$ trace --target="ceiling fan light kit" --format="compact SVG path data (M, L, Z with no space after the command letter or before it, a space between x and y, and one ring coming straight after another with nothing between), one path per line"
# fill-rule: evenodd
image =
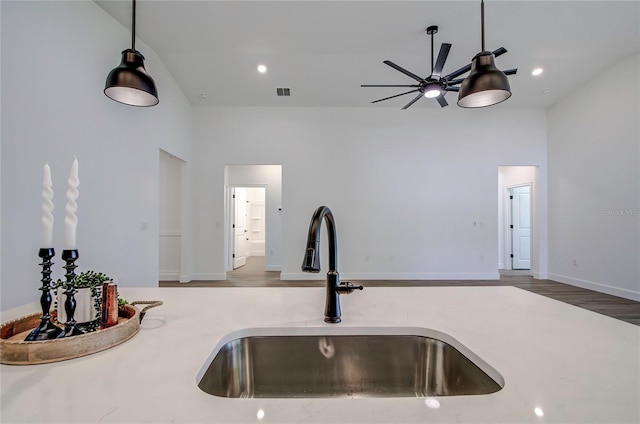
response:
M440 90L437 86L430 86L432 87L427 86L425 89L424 96L427 98L433 98L437 97L442 94Z
M406 75L415 80L418 84L400 85L361 85L361 87L407 87L413 89L403 93L373 101L375 103L412 93L419 93L409 103L402 108L404 110L411 106L422 97L431 98L435 98L442 108L449 105L443 96L449 91L459 91L455 85L461 83L463 80L452 80L457 76L465 72L455 74L450 74L444 77L441 77L442 70L448 55L452 44L442 43L436 62L434 64L434 41L433 37L438 31L438 26L429 26L425 32L431 36L431 74L427 77L423 78L386 59L383 63Z
M132 0L132 47L123 51L120 65L112 70L107 77L104 91L105 95L115 101L125 104L134 106L145 107L157 105L159 102L157 90L154 80L147 72L144 66L144 56L135 49L136 2L136 0Z

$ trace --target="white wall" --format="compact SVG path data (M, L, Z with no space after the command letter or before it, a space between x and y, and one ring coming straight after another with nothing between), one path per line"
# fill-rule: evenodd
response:
M549 190L549 270L551 279L640 301L640 131L638 118L640 114L640 56L634 56L615 65L548 110Z
M372 279L497 278L498 215L497 166L505 163L535 165L546 173L546 127L544 111L498 108L478 110L416 108L404 111L387 108L219 108L195 107L194 112L194 211L194 226L200 230L194 237L194 267L204 274L215 274L224 271L223 228L217 223L224 222L223 179L225 164L282 163L282 279L309 278L300 269L310 217L317 206L325 204L333 210L337 223L340 254L339 269L343 277ZM474 220L483 225L474 227Z
M146 58L146 68L158 84L160 104L152 108L137 108L123 105L106 98L103 92L106 76L120 61L120 52L130 45L130 33L92 1L48 1L22 2L1 1L2 63L2 166L2 298L0 308L5 309L36 300L40 297L39 261L42 167L48 161L52 169L55 208L54 239L56 254L53 278L62 278L64 274L61 261L66 181L74 154L79 159L78 246L80 255L78 272L91 269L107 273L120 284L128 286L158 286L158 198L159 148L190 161L190 105L157 55L140 40L136 45Z

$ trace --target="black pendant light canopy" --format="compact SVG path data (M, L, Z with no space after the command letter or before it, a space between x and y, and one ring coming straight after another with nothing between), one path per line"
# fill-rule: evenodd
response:
M153 106L159 103L156 85L153 79L146 71L144 64L144 56L135 49L136 2L136 0L133 0L132 23L132 47L123 51L121 64L112 70L107 77L104 92L108 97L118 102L129 105L144 107Z
M461 107L468 108L476 108L490 106L506 100L512 95L508 78L505 73L499 70L495 65L495 58L493 53L485 50L484 27L484 1L482 0L481 5L481 22L482 44L482 51L475 56L472 60L471 71L467 78L461 83L457 105Z

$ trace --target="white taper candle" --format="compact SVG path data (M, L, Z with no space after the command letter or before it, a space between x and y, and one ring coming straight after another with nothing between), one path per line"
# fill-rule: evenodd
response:
M43 178L42 201L41 233L41 248L53 248L53 242L52 235L54 218L52 214L54 207L53 201L54 193L52 189L52 180L50 167L47 162L44 166Z
M79 192L77 188L79 186L78 171L78 163L77 158L74 157L69 178L67 180L69 187L66 193L67 199L65 221L65 244L64 248L68 250L77 249L76 240L77 226L78 220L76 215L77 207L76 201L79 195Z

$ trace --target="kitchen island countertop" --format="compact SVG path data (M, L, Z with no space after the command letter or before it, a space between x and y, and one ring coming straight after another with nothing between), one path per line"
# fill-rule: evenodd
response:
M165 305L148 310L137 335L125 343L90 356L49 364L22 366L0 365L0 422L129 423L433 423L453 422L464 423L640 423L640 327L512 287L400 287L369 288L341 298L343 323L330 325L323 322L325 289L320 287L298 288L120 288L120 295L128 300L162 300ZM225 399L206 394L197 387L196 376L219 341L230 332L257 327L336 327L424 327L448 334L486 361L504 377L505 388L490 395L414 398L250 399ZM1 312L2 323L40 310L38 302Z

